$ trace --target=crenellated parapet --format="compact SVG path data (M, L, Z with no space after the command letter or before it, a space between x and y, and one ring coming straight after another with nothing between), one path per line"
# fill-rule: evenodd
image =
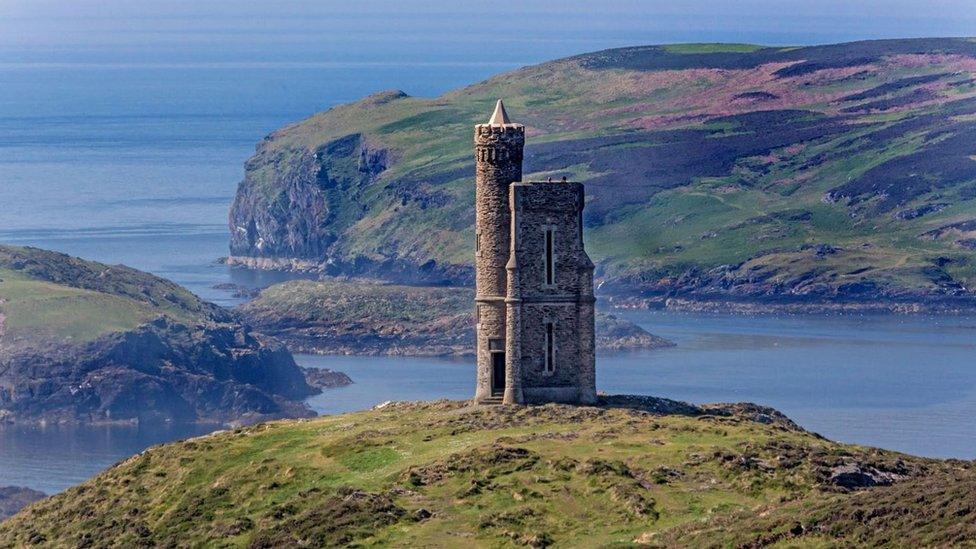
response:
M476 125L475 138L476 161L495 165L501 163L518 163L521 172L522 153L524 146L524 126L516 124L495 125L491 124Z
M497 124L480 124L476 125L476 135L485 139L489 140L493 138L498 139L503 139L507 136L513 135L514 136L521 135L524 140L524 125L515 123Z

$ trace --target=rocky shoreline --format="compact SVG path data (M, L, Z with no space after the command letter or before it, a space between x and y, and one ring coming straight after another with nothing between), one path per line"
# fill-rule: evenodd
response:
M437 263L434 259L419 263L399 258L385 258L379 259L362 256L357 256L349 260L333 257L317 259L265 256L252 256L232 255L227 257L220 258L220 262L233 267L311 275L325 277L337 277L384 281L397 284L443 286L470 286L474 284L474 266Z
M745 315L795 314L806 315L855 315L874 314L919 315L935 314L966 315L976 314L976 301L965 299L901 300L881 300L853 301L845 299L831 300L802 300L771 297L762 300L752 299L733 299L721 297L647 297L613 296L606 299L617 310L664 310L678 312Z
M598 279L598 298L608 304L610 310L637 310L642 309L725 314L755 315L772 314L948 314L961 315L976 314L976 297L960 291L934 293L899 291L888 292L878 288L852 287L813 290L799 286L782 286L758 284L733 284L723 290L717 282L687 281L687 286L675 286L673 282L647 285L636 283L631 279ZM470 284L470 274L465 267L428 264L424 267L391 260L368 265L352 266L308 260L264 257L230 257L221 259L227 264L241 268L304 274L312 278L335 278L367 281L387 284L426 285L433 284L454 287L465 287ZM339 345L338 354L388 354L384 351L355 350L362 343L352 341ZM298 337L287 345L295 352L318 354L315 345L303 344ZM260 291L228 287L219 289L233 290L236 297L255 298ZM425 354L434 356L453 353L442 351ZM405 350L402 354L415 354L415 350Z
M43 350L33 349L3 354L0 360L7 367L0 379L0 422L27 424L129 424L161 422L241 424L280 418L313 417L315 413L301 400L321 391L308 384L305 376L281 344L252 333L246 326L214 323L191 326L160 318L134 330L110 334L84 344L64 344Z
M312 417L316 415L303 400L326 388L350 383L343 373L326 370L304 373L284 345L245 326L235 313L204 301L173 282L124 266L111 266L41 249L0 246L0 415L0 423L37 424L133 424L162 422L240 425L273 419Z
M473 304L473 291L469 288L390 285L373 281L328 279L319 281L303 280L291 281L266 288L255 299L237 309L243 319L258 331L280 340L291 352L328 355L473 357L475 346ZM604 312L598 312L596 320L596 344L598 352L636 351L673 346L673 342L654 335L632 323Z

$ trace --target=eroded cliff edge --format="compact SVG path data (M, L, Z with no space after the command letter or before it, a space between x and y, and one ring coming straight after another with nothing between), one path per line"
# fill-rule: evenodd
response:
M587 182L587 247L597 266L598 292L643 306L759 310L772 303L789 310L887 310L899 312L972 310L976 283L976 164L970 159L976 124L976 43L963 38L872 41L797 48L710 44L636 47L598 52L523 68L432 99L413 98L399 91L384 92L324 112L268 135L249 162L231 213L231 262L255 267L311 270L330 275L375 276L396 282L470 284L473 236L471 128L485 117L497 97L503 97L527 128L526 178L567 177Z

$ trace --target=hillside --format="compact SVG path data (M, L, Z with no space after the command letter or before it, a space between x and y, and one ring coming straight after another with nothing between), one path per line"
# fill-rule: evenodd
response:
M0 545L128 547L134 546L311 547L377 544L430 547L696 545L734 541L750 547L782 542L843 546L866 545L884 539L896 546L953 545L976 536L976 495L972 463L923 459L885 451L833 443L803 430L775 411L751 405L712 405L700 407L650 397L607 397L600 407L472 407L463 402L399 403L364 412L299 421L273 422L152 448L63 493L33 505L0 526Z
M475 342L473 309L474 291L466 288L408 286L331 279L318 281L297 280L271 286L238 309L243 318L258 331L273 336L294 352L333 354L383 354L409 356L458 356L474 354ZM669 341L651 334L634 324L605 313L598 313L596 319L596 342L598 351L650 349L674 345Z
M54 423L140 421L152 420L233 422L314 415L300 400L315 393L290 355L279 343L257 337L231 314L200 299L172 282L123 266L109 266L35 248L0 246L0 422L43 422Z
M218 307L201 300L177 284L125 266L108 266L45 250L0 245L0 298L2 302L0 330L4 350L35 346L40 342L87 342L109 333L134 328L161 315L180 322L229 321L230 315Z
M526 179L567 176L587 182L587 244L604 294L681 301L887 302L946 309L972 306L976 281L976 150L976 41L969 39L909 39L788 48L719 44L648 46L601 51L523 68L432 99L415 98L398 91L384 92L324 112L268 135L248 162L230 217L232 262L267 268L315 269L330 274L372 275L398 281L470 283L474 220L472 126L487 119L496 98L503 97L513 117L527 126Z

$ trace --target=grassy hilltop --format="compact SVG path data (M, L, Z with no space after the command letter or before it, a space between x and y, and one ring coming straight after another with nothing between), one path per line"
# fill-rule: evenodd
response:
M67 491L33 505L0 526L0 545L123 547L143 546L302 547L395 545L420 547L573 546L614 546L797 545L844 546L889 543L895 546L951 545L976 536L976 487L972 463L923 459L892 452L833 443L803 430L775 411L750 405L691 406L667 400L636 397L609 397L600 408L551 405L536 407L471 407L462 402L400 403L371 411L299 421L274 422L152 448Z
M470 281L473 211L472 125L486 120L497 97L504 98L514 119L527 125L526 178L569 176L587 182L587 241L605 292L696 297L898 300L971 297L976 278L976 149L976 42L969 39L911 39L786 48L719 44L632 47L598 52L527 67L428 100L388 91L316 115L268 135L249 162L231 214L232 254L256 266L320 266L330 273L375 274L397 279Z
M0 245L0 342L7 348L66 342L84 343L106 334L129 330L162 315L178 322L199 322L229 319L228 314L215 306L201 300L177 284L125 266L109 266L45 250Z

